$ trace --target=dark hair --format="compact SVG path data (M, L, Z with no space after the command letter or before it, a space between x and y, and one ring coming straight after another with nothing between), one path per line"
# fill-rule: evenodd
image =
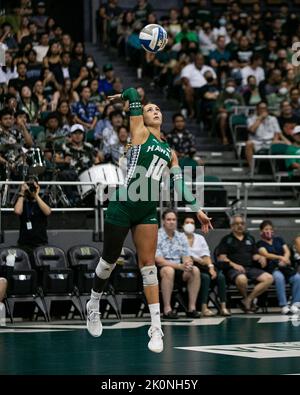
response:
M124 119L124 117L121 111L115 110L116 111L112 111L109 115L109 120L111 121L113 117L119 115Z
M186 118L179 112L178 112L174 114L173 113L172 120L174 122L176 121L174 120L178 117L180 117L184 119Z
M4 116L11 115L9 116L14 116L14 115L13 111L7 108L5 108L1 110L0 113L0 118L1 120Z
M162 214L162 220L165 220L166 216L170 213L173 213L176 217L177 219L177 213L174 209L168 208L170 209L166 209Z
M260 230L262 230L267 226L271 226L272 228L274 227L272 222L269 220L265 220L261 222L260 226Z

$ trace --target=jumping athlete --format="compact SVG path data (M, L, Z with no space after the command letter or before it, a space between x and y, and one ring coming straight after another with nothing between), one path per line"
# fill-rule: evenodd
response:
M100 318L99 305L103 291L121 253L123 243L130 228L131 229L134 243L137 251L139 267L142 275L144 291L149 307L151 318L151 326L148 332L150 339L147 347L152 351L158 353L163 351L163 333L161 329L158 280L155 258L158 231L157 208L157 199L148 199L152 190L159 190L160 179L164 169L168 166L172 175L175 188L194 211L202 225L201 229L205 233L212 229L211 220L201 209L197 200L185 185L182 179L182 173L175 153L161 137L162 113L157 105L149 103L142 107L138 92L133 88L128 88L122 94L111 96L110 101L121 97L123 101L129 102L130 130L132 147L130 151L127 175L124 186L118 188L115 193L115 198L110 200L105 219L104 230L104 243L102 256L96 268L91 298L87 304L87 329L91 335L97 337L102 334L102 326ZM141 195L146 190L146 199L135 200L136 189L135 184L139 178L141 182L140 189Z

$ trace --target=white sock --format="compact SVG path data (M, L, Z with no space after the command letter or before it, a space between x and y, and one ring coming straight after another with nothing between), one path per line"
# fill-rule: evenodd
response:
M100 300L103 293L104 292L99 293L95 291L92 288L91 293L91 298L89 304L89 306L91 309L99 311Z
M160 304L158 303L154 304L149 304L148 306L150 311L151 319L151 324L154 328L155 327L161 328L160 311Z

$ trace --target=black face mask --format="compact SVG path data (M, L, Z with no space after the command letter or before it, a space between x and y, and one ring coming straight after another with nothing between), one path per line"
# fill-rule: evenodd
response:
M213 82L214 78L213 77L209 77L205 79L207 80L206 81L209 83Z

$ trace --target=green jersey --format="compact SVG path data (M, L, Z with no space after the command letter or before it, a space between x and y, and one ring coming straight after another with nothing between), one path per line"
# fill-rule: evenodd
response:
M171 162L171 150L167 142L158 140L151 132L147 140L144 144L134 146L129 150L128 155L127 175L125 182L125 186L127 190L127 197L129 202L135 202L140 201L146 203L159 201L159 190L161 177L164 170Z
M132 226L138 224L157 224L157 216L156 209L159 199L160 182L164 169L170 164L172 155L171 150L167 142L158 140L151 132L146 142L140 145L135 145L128 151L127 156L128 163L127 168L127 175L125 181L125 185L118 188L110 200L109 206L106 215L106 221L121 226Z

